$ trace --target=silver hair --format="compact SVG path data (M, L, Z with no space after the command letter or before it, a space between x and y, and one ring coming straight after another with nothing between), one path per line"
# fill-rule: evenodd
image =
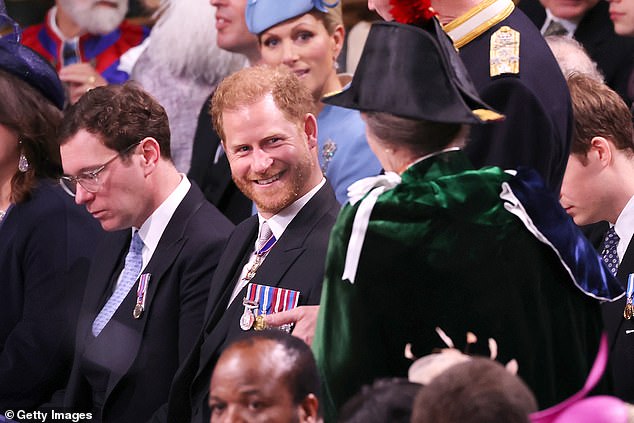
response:
M566 79L573 74L583 74L599 82L604 82L604 77L594 61L590 57L584 47L575 39L564 36L547 36L545 39L556 59Z

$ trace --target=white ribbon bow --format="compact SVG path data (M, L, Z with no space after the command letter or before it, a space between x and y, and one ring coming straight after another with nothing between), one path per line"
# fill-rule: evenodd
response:
M362 179L352 184L348 189L349 204L354 205L363 198L355 216L347 251L342 279L348 279L352 285L355 281L360 255L372 210L379 196L383 193L397 186L401 181L400 175L394 172L387 172L386 174Z

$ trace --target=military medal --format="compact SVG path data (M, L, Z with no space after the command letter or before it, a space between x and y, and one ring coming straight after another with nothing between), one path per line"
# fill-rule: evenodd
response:
M288 289L268 286L259 284L249 283L247 286L247 291L243 303L245 309L240 319L240 327L245 331L250 329L259 330L263 330L271 328L266 323L265 316L271 314L292 309L298 306L300 292ZM293 326L289 324L276 328L289 332Z
M140 276L139 283L137 289L137 298L135 306L133 310L133 317L136 319L140 319L145 309L145 302L151 274L147 273Z
M630 320L634 314L633 298L634 294L634 273L628 274L628 279L626 295L626 303L623 315L625 319Z
M267 329L268 327L265 320L265 315L259 314L261 315L256 316L255 318L255 322L253 328L254 330L259 331Z
M258 306L258 301L249 301L246 296L243 300L244 311L240 319L240 328L245 331L251 329L255 320L255 316L253 310L257 310Z
M138 304L136 304L133 311L133 316L135 319L139 319L141 316L144 310L142 305Z
M277 240L273 234L260 249L255 252L255 260L243 278L246 281L250 281L255 275L261 264L268 253L275 244Z

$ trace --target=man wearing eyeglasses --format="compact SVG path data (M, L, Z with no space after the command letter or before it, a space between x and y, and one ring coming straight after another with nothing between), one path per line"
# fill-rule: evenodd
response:
M153 98L132 83L97 88L84 95L78 103L68 109L60 133L59 141L65 176L60 181L65 190L89 211L109 233L102 244L96 247L95 259L90 271L77 328L74 364L64 398L64 406L79 411L91 412L94 422L130 422L147 420L160 405L166 402L170 383L177 368L193 345L201 328L209 284L224 246L233 226L217 209L206 201L199 189L174 167L170 157L170 132L165 111Z

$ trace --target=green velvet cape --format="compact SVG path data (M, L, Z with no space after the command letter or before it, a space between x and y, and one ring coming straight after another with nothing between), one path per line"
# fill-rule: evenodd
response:
M341 279L352 225L360 202L346 205L340 214L331 234L320 311L313 348L323 380L322 401L327 422L334 421L336 410L365 384L382 377L406 376L411 361L404 356L405 345L410 342L415 356L420 357L445 346L434 330L438 326L450 336L460 350L464 349L467 330L475 333L480 341L471 351L488 355L487 339L493 337L499 345L498 360L505 363L514 358L518 361L520 375L533 390L541 408L555 404L582 388L597 351L601 328L598 302L582 294L574 285L554 252L535 238L514 215L506 211L500 198L501 184L512 177L498 168L473 169L462 152L449 152L421 161L402 174L402 183L379 196L373 209L361 253L354 284Z

